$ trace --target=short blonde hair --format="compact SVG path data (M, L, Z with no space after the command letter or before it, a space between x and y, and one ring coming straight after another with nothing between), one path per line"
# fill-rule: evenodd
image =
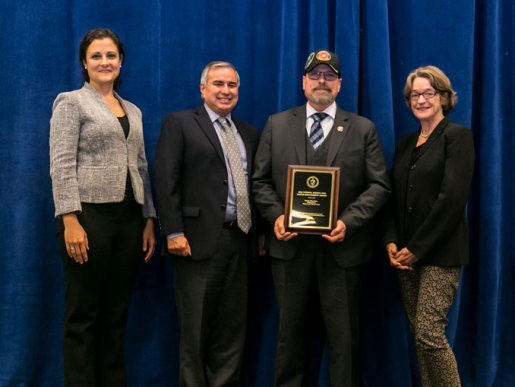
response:
M456 92L452 89L450 80L440 69L434 66L427 66L423 67L420 67L410 73L407 78L403 93L405 98L406 104L411 111L411 103L410 98L415 78L425 78L429 80L432 87L440 94L443 114L446 115L452 110L457 102Z

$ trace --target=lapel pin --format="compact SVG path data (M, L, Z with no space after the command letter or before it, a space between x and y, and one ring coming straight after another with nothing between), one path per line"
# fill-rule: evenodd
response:
M343 126L338 126L337 129L338 132L343 132L344 128Z

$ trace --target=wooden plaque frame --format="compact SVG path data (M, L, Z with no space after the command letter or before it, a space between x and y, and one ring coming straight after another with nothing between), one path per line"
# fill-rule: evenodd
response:
M298 165L289 165L288 168L285 209L285 227L286 231L304 234L328 234L336 227L338 203L340 168L336 167L310 166Z

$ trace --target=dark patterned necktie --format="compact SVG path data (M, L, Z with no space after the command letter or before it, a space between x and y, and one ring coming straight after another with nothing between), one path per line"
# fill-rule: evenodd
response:
M324 135L321 123L322 119L323 121L328 115L324 113L315 113L311 116L314 121L311 128L310 135L310 141L314 149L317 150L324 140Z
M247 182L241 157L241 153L234 134L230 127L230 126L225 117L219 117L218 120L221 126L222 130L220 131L222 140L225 148L228 159L236 191L236 199L237 221L238 226L244 233L248 233L251 226L251 216L249 202Z

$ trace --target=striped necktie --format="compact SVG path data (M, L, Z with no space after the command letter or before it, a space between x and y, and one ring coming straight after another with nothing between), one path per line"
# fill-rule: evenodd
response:
M314 121L310 133L310 141L314 149L317 150L324 140L324 135L321 123L321 121L325 119L328 115L324 113L315 113L311 116Z

